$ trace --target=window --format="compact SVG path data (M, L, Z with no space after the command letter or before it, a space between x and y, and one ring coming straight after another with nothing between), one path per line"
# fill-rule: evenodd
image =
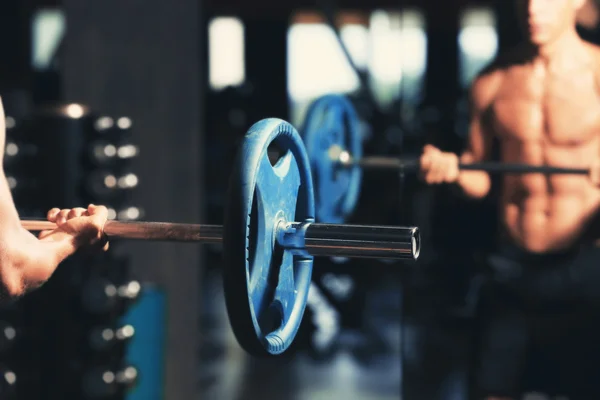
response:
M403 90L407 99L418 97L421 90L426 64L426 35L423 14L416 10L406 10L402 12L390 12L378 10L368 15L353 15L345 12L339 13L340 21L346 21L340 28L340 34L353 62L358 69L367 71L370 76L370 88L379 102L385 104L398 97ZM297 14L288 32L288 90L291 103L291 119L294 124L299 125L307 106L316 98L322 95L332 93L350 93L358 89L360 82L344 54L334 33L318 13Z
M212 89L217 90L230 86L237 86L243 84L245 77L244 30L243 22L239 18L229 17L216 17L210 21L208 29L209 41L209 84Z
M55 56L57 50L64 36L66 27L65 17L63 11L58 9L42 9L37 11L33 14L32 25L32 65L34 69L41 70L49 68L51 63Z
M291 26L288 33L288 89L290 97L296 101L301 101L311 99L327 93L346 93L357 89L359 84L358 78L352 69L339 45L334 32L325 23L299 23ZM359 43L349 44L349 50L359 64L362 57L360 39ZM360 29L345 28L345 39L361 37Z
M466 10L462 13L458 40L459 44L460 81L463 87L467 87L478 73L493 60L497 53L498 49L498 33L497 35L495 16L493 10L488 8L474 8Z
M418 10L406 10L399 12L375 11L371 17L371 48L370 71L376 96L382 103L386 103L397 97L402 92L406 100L416 100L420 93L425 73L427 58L427 40L424 17Z

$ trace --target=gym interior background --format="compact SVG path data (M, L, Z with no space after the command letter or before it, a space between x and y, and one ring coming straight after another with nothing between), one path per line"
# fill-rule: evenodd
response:
M7 116L6 172L21 217L42 217L50 207L71 207L91 203L108 205L114 219L221 224L232 155L250 124L268 116L287 120L299 128L309 102L326 93L345 93L354 101L364 125L366 155L416 154L426 140L457 152L464 146L468 116L465 92L474 76L500 51L520 39L510 1L474 0L272 1L211 0L141 1L28 0L0 3L0 90ZM296 343L287 355L274 359L255 359L243 352L231 334L220 284L220 246L116 241L104 257L80 255L64 263L46 286L1 311L0 359L2 371L1 398L38 399L126 399L130 400L237 399L466 399L477 279L471 256L490 245L485 239L494 228L492 204L472 204L443 187L425 189L413 177L365 171L363 189L352 223L420 226L424 249L417 267L401 262L317 259L308 307ZM600 41L596 10L591 3L581 16L580 35L593 42Z

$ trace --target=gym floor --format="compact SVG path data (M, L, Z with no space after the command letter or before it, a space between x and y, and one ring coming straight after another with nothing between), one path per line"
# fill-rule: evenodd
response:
M396 400L400 398L401 388L401 369L400 352L401 336L399 320L396 324L379 324L386 328L382 334L387 345L386 354L381 354L370 360L358 361L357 337L349 334L339 339L344 343L343 350L327 361L319 362L301 352L288 359L261 360L251 358L245 354L235 340L228 324L219 276L213 275L205 279L205 285L212 288L204 298L205 313L201 321L202 337L200 363L200 382L201 392L199 399L219 399L248 400L259 397L263 400L278 400L282 399L299 400L341 399L350 400Z

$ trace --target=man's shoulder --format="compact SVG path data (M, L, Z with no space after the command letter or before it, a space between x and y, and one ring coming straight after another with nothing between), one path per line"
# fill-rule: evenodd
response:
M505 69L494 63L492 63L486 67L476 76L471 85L470 94L472 105L478 109L487 108L493 101L503 80Z
M493 65L489 65L482 70L474 79L471 86L472 92L476 92L482 90L491 86L497 86L502 79L505 69Z
M527 63L532 57L525 46L520 45L515 47L514 47L497 54L495 58L485 67L482 70L477 76L476 80L482 80L484 81L492 79L496 79L512 68L518 67Z
M589 64L586 67L591 69L595 77L596 87L600 93L600 46L594 44L589 42L584 42L585 48L587 52L589 58L588 59Z
M529 56L526 50L523 46L518 46L500 53L486 66L480 71L473 81L471 87L471 96L476 106L484 106L492 101L501 85L507 72L512 69L523 65L529 60Z

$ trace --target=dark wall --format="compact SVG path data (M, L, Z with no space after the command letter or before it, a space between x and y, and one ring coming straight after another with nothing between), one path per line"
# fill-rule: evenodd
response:
M201 59L204 40L200 25L201 17L200 2L193 0L178 0L177 5L161 0L109 0L97 2L77 0L64 0L68 27L62 60L63 90L65 100L85 103L95 110L116 117L126 115L133 120L134 140L139 144L141 153L134 168L141 180L136 200L146 211L145 220L197 223L202 219L202 168L204 164L200 152L203 133L200 128L204 106L201 94L205 64ZM199 244L142 243L127 244L127 251L133 255L133 272L143 280L156 282L167 290L169 316L166 349L166 399L192 399L197 394L196 385L200 273L202 248Z

